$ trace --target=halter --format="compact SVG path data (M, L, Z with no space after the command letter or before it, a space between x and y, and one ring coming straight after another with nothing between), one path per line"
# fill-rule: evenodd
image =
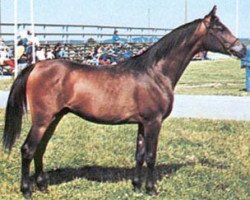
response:
M232 49L230 48L234 46L237 41L239 41L239 40L237 37L234 42L230 44L231 43L226 42L228 43L224 44L223 39L219 38L212 30L211 32L211 28L207 26L207 25L206 23L202 21L205 27L206 27L207 33L211 33L219 42L222 46L224 50L230 54L231 56L232 54L230 49ZM229 46L225 45L228 44L229 44Z

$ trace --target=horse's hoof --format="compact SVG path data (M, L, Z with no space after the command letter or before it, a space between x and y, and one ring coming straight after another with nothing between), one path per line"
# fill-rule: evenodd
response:
M21 188L21 192L22 192L24 198L27 199L32 199L32 187L30 185L26 184L22 184Z
M31 200L32 199L32 195L31 191L25 191L27 192L23 192L23 197L28 200Z
M42 192L47 192L48 190L48 185L46 181L41 181L43 182L37 182L36 184L38 189Z
M134 192L140 192L140 191L142 184L140 180L138 179L134 179L132 182Z
M42 192L47 193L48 191L48 187L43 185L37 185L38 189Z
M46 176L42 176L44 177L38 177L36 183L38 189L42 192L47 192L48 191L48 187L47 180Z
M133 190L133 191L139 193L141 191L141 187L135 187L134 185Z
M157 190L154 186L152 187L146 187L146 193L151 196L156 196L158 194Z

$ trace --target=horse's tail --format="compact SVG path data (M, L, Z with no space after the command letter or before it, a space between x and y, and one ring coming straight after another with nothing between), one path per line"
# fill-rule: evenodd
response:
M3 136L3 148L9 150L9 152L11 151L14 144L17 138L20 136L22 123L22 118L23 114L27 111L27 109L26 88L27 80L30 74L34 67L34 65L30 65L21 72L16 79L13 84L11 88L7 103L6 111L5 116L5 124Z

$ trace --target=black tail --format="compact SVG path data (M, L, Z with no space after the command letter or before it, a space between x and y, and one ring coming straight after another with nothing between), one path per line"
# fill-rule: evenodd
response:
M23 114L27 111L26 87L27 80L30 74L34 67L34 65L31 65L23 70L18 76L14 82L11 88L7 104L5 116L5 124L3 136L3 147L4 149L8 149L9 151L10 152L16 140L20 135L22 123L22 118Z

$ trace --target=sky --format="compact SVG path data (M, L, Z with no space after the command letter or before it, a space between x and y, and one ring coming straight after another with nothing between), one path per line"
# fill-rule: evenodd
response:
M175 28L183 24L185 19L185 0L34 0L34 19L35 23L64 24L100 25L121 26L149 27L162 28ZM234 33L236 29L236 0L187 0L188 4L188 22L192 21L198 18L203 18L212 9L213 5L217 5L217 15L226 26ZM242 38L250 38L250 0L238 0L239 4L239 32L238 36ZM14 21L14 0L1 0L1 21L13 23ZM18 23L30 22L30 0L18 0Z

